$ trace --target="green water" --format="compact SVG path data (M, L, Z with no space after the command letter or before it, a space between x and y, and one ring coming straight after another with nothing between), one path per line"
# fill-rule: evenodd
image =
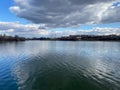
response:
M78 42L66 41L27 41L25 42L20 42L14 43L16 42L8 43L0 43L0 90L120 90L120 42L92 42L82 41Z

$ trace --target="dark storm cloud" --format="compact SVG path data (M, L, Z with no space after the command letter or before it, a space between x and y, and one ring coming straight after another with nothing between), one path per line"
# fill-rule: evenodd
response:
M120 7L113 7L112 9L108 9L106 13L105 11L103 18L101 22L107 23L112 22L120 22Z
M81 24L85 24L102 23L106 23L117 22L115 21L119 22L120 20L117 14L116 9L112 10L111 9L113 8L110 8L114 2L118 2L115 0L14 0L16 6L9 7L11 8L9 9L19 17L24 18L34 23L41 24L45 24L45 28L52 28L65 27L80 26ZM117 8L119 8L118 6ZM112 20L109 20L110 19Z

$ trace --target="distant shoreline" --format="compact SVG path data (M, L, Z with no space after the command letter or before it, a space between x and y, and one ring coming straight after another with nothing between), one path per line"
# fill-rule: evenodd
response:
M100 35L102 36L98 35L100 36L94 35L68 35L70 36L66 36L57 38L48 38L44 37L38 38L28 38L28 40L43 40L56 41L120 41L120 35L104 35L106 36Z
M0 42L4 42L19 41L24 41L33 40L37 40L44 41L42 40L47 41L120 41L120 35L72 35L56 38L50 38L46 37L34 38L30 38L20 37L16 35L14 37L12 36L0 35Z
M27 38L16 36L18 35L12 36L7 36L4 34L5 35L0 35L0 42L6 42L19 41L25 41L26 39Z

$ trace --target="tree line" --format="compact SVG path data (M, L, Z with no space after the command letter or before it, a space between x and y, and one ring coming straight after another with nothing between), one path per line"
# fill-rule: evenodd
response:
M23 37L19 37L18 35L13 36L9 36L5 34L0 34L0 41L23 41L27 40Z

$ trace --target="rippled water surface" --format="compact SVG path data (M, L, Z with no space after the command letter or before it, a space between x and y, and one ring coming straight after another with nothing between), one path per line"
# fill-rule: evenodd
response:
M120 42L92 42L82 41L78 42L66 41L67 42L61 41L26 41L24 42L23 42L0 43L0 90L120 90Z

